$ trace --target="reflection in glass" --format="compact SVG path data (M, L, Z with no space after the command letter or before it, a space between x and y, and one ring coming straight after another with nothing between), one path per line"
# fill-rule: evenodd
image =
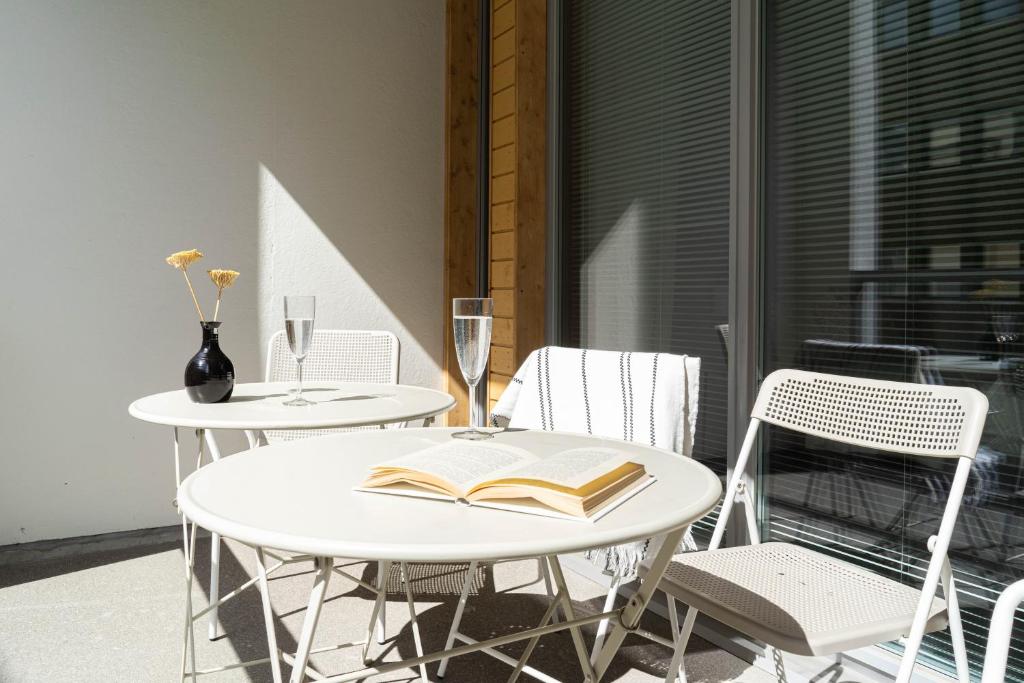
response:
M1006 21L990 21L997 3L933 0L908 2L906 47L889 49L897 8L886 2L776 0L767 6L766 140L763 329L763 371L792 367L883 379L974 387L988 395L990 411L950 554L955 576L967 595L964 618L973 670L979 670L993 600L1004 585L1024 574L1024 318L1022 238L1024 207L1024 158L1016 136L1017 118L1024 109L1024 22L1017 9ZM761 462L765 537L805 544L884 571L911 585L919 585L929 536L935 532L952 476L950 466L827 445L815 439L769 428ZM953 668L948 636L937 632L926 639L925 657L941 669ZM1024 640L1016 638L1007 680L1024 682Z

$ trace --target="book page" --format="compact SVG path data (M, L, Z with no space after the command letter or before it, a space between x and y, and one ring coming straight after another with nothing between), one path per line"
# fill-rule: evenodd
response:
M498 477L536 461L537 457L525 450L501 444L468 443L454 439L450 442L437 445L374 466L373 471L400 469L430 474L449 483L463 495L475 484Z
M506 475L518 479L535 479L574 489L578 489L621 466L630 460L628 456L620 451L608 448L579 448L564 451L542 459L538 459Z

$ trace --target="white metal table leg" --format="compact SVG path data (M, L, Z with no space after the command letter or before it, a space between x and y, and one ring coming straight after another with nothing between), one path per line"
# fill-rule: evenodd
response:
M400 566L401 576L405 589L410 620L410 624L414 639L415 649L417 657L421 657L424 655L420 633L417 621L410 577L408 569L407 563L401 561ZM422 683L428 683L426 668L425 664L420 664L420 675Z
M219 534L211 533L210 581L209 586L208 602L211 607L208 618L208 639L213 640L218 637L218 613L219 587L219 569L221 546L221 538ZM212 461L218 461L221 457L218 445L211 430L204 430L205 442L209 450Z
M540 636L535 636L529 640L524 650L519 659L516 663L507 683L514 683L518 678L520 673L526 669L526 663L539 641ZM539 624L540 628L546 626L553 621L554 614L556 610L561 603L561 593L550 600L545 612Z
M473 560L469 565L466 577L463 584L456 610L444 648L444 650L450 650L454 645L455 640L461 621L468 598L469 591L479 563ZM440 660L437 676L442 678L445 673L448 661L448 657Z
M378 573L378 601L382 591L384 596L383 603L376 611L377 623L377 640L378 644L383 644L386 639L386 606L387 580L390 570L391 562L379 561L377 569Z
M190 662L191 679L194 683L197 678L195 651L194 623L192 605L192 587L194 572L196 526L188 523L187 519L182 514L183 550L185 557L185 596L186 604L181 665L181 680L186 679L186 660Z
M248 445L250 449L258 447L261 444L260 439L262 432L254 430L244 430Z
M256 554L257 566L259 581L259 588L263 610L267 635L268 647L270 661L274 683L281 683L282 679L280 664L280 655L277 643L273 612L271 607L264 551L262 547L256 547Z
M304 677L317 624L330 580L333 563L331 557L317 557L316 562L317 570L298 644L289 681L293 683L302 683Z
M603 644L609 621L606 619L599 622L591 657L591 663L596 662L596 658ZM610 585L602 611L607 612L611 611L614 606L618 594L618 590L621 582L621 577L614 577Z
M629 600L620 614L619 619L606 639L594 666L596 680L600 680L607 669L629 631L636 630L639 620L670 563L673 553L686 529L678 529L667 534L639 589Z
M383 631L384 621L382 615L386 608L387 580L392 563L388 561L378 561L377 593L371 615L363 648L362 658L365 665L369 665L369 646L372 641L375 623L378 627L378 634L379 642L383 642Z
M558 558L553 554L548 560L554 582L559 594L561 594L562 611L567 622L572 622L576 618L573 610L570 596ZM570 627L569 631L578 656L581 668L584 673L584 683L595 683L598 679L594 670L579 627Z

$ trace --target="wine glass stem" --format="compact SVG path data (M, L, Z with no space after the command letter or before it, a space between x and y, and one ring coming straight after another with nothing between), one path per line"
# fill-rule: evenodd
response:
M469 427L471 431L476 431L478 428L483 426L482 416L480 414L480 405L476 400L476 384L469 384Z
M297 388L295 400L302 399L302 361L297 359Z

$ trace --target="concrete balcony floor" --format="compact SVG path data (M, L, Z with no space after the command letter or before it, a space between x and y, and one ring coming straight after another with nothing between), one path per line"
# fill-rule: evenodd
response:
M89 542L68 556L39 559L22 552L0 557L0 681L72 680L80 683L119 681L174 681L178 672L184 612L182 551L171 530L162 530L137 537L129 547L103 548ZM483 638L538 623L545 606L542 584L537 582L537 562L523 561L480 570L461 630ZM249 589L220 609L221 637L207 640L205 619L196 624L198 669L266 657L266 644L258 592ZM427 651L442 647L454 610L466 566L421 566L412 571L420 623ZM361 639L372 605L369 592L340 576L333 577L314 646ZM310 562L288 566L272 576L271 589L279 643L284 651L295 649L312 578ZM686 660L690 681L737 681L759 683L775 679L697 638L691 641ZM638 682L662 681L671 653L661 646L630 635L604 680ZM413 642L403 593L397 591L389 595L387 606L388 641L372 647L371 653L384 661L413 656ZM529 663L565 681L581 679L568 634L545 636ZM506 680L511 669L484 654L475 654L451 660L444 682L453 683ZM253 550L229 541L222 552L222 594L255 574ZM313 656L312 663L320 672L335 673L360 666L358 647ZM577 604L591 610L601 608L602 588L568 570L566 576ZM211 683L271 681L269 666L263 665L200 677ZM209 539L199 538L196 583L193 595L197 608L205 606L209 572ZM417 678L414 670L403 670L374 680L408 682ZM377 567L356 563L348 571L366 580L372 580ZM667 635L667 623L650 615L643 626ZM514 656L523 646L519 642L505 649ZM436 663L427 670L436 680ZM592 642L593 628L587 629L587 639ZM394 574L392 588L401 589Z

